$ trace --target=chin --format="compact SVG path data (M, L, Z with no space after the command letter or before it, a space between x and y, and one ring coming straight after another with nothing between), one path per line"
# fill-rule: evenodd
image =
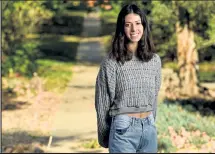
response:
M141 40L139 39L130 39L130 42L135 43L139 42Z
M129 38L130 42L137 43L135 42L139 42L141 38L135 38L131 39L133 38Z

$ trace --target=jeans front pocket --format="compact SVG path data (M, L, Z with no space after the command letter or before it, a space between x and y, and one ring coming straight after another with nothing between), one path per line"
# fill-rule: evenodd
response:
M153 114L151 114L148 116L149 122L150 120L150 125L154 127L156 130L156 127L154 118Z
M114 119L113 123L114 127L113 129L114 129L116 133L121 134L121 135L127 132L131 125L132 121L132 120L129 116L125 115L118 115L114 117Z

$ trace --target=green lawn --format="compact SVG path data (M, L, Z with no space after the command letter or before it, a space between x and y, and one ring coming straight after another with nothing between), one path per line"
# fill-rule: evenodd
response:
M46 90L57 92L63 92L65 89L69 81L71 80L72 76L72 67L74 63L75 62L62 62L55 60L43 59L39 59L41 60L37 60L38 66L39 64L38 75L43 78L45 82L45 86Z
M210 61L212 62L203 62L199 64L199 78L200 82L215 82L215 61ZM177 65L177 63L173 62L167 62L163 64L163 67L166 68L171 68L175 71L177 71L178 70Z

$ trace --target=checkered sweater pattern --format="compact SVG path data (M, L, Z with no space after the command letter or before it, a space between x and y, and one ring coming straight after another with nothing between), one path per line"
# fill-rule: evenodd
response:
M97 115L97 119L98 139L100 145L105 148L108 148L108 141L111 122L111 117L117 115L117 114L134 113L152 111L155 119L156 118L157 104L157 98L161 83L161 61L160 57L155 53L153 57L149 62L144 62L140 60L134 55L130 61L126 61L123 65L110 58L107 56L103 59L96 79L95 92L95 107Z

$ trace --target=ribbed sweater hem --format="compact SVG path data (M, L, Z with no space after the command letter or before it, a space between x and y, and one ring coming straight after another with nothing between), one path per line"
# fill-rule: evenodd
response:
M145 106L147 107L126 107L115 109L110 109L109 114L111 117L119 114L133 113L146 112L153 111L153 107L149 106Z

